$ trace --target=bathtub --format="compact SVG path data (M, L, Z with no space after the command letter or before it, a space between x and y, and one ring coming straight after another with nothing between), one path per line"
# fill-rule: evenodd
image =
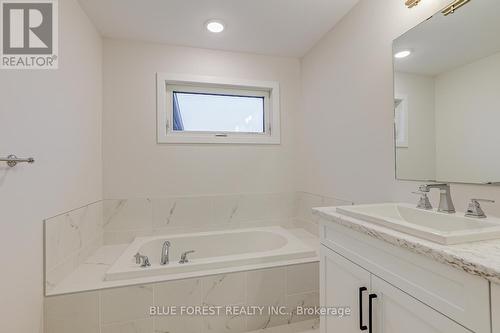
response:
M231 230L145 237L138 237L127 247L123 253L109 269L105 275L105 280L111 281L176 274L241 266L278 262L295 259L313 257L317 255L314 249L305 244L290 232L281 227L265 227L263 228L239 229ZM160 261L162 246L166 240L170 241L170 263L166 265L160 265ZM148 267L140 267L136 262L134 257L136 253L147 256L152 265ZM188 256L189 262L180 265L179 260L182 253L191 250L196 251Z

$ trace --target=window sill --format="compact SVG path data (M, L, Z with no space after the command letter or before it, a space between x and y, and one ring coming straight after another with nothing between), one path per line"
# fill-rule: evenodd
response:
M267 135L257 136L247 136L229 135L225 136L207 135L165 135L158 138L158 143L161 144L246 144L269 145L277 145L281 144L280 136L271 136Z

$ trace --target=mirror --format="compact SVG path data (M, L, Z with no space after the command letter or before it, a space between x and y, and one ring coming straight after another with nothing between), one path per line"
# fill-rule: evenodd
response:
M470 0L450 14L439 12L427 20L395 40L393 44L394 53L396 178L402 180L433 181L500 185L500 0Z

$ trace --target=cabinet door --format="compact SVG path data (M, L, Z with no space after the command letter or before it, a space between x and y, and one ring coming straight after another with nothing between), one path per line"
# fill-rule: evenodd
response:
M360 291L362 296L365 309L362 313L367 314L367 298L370 288L370 273L324 246L321 246L320 253L321 258L320 271L320 305L326 307L350 307L352 312L350 316L339 317L330 315L322 316L320 322L320 333L360 333L360 320L363 320L363 324L367 325L368 317L364 316L360 318L359 304ZM360 288L366 288L366 290L360 290Z
M495 333L500 333L500 285L492 283L491 286L491 298L492 328L492 332Z
M438 312L381 279L372 275L372 294L378 295L373 301L373 333L399 333L403 332L408 333L469 333L472 332Z

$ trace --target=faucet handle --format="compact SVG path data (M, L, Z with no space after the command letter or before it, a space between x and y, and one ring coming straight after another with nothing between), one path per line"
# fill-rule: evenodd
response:
M487 217L482 208L481 207L480 202L495 203L495 201L494 200L486 199L470 199L470 201L466 214L464 215L468 217L481 218L485 218Z
M139 260L138 264L140 264L140 267L144 267L143 268L151 266L148 256L143 255L139 255Z
M140 264L141 262L141 257L142 257L140 253L138 251L133 257L135 258L136 264Z
M420 193L426 193L430 192L430 190L428 186L426 185L420 185L417 192L411 192L415 194Z
M471 202L480 202L495 203L495 200L487 199L471 199L470 198Z
M418 203L416 208L428 210L432 210L433 208L431 203L426 192L424 191L417 191L415 192L411 192L414 194L420 195L420 198Z
M188 250L190 251L183 252L181 255L181 257L179 263L182 264L189 262L188 258L187 260L187 255L195 252L195 250Z

